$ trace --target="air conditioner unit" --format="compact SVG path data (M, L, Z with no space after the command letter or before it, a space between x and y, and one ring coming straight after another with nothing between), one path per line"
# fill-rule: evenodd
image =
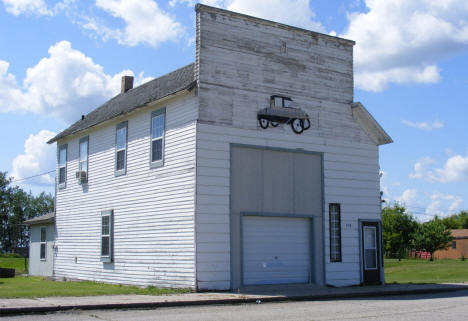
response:
M76 179L78 180L80 184L83 183L87 182L87 172L85 171L78 171L74 174L76 175Z

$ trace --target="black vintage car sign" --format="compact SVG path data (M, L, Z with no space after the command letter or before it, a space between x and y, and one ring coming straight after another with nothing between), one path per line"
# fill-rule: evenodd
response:
M288 97L273 95L270 100L270 106L262 109L258 111L257 116L260 127L264 129L268 128L269 126L276 127L281 123L290 124L293 131L297 134L301 134L305 130L310 129L310 118L305 112L298 108L291 107L292 99Z

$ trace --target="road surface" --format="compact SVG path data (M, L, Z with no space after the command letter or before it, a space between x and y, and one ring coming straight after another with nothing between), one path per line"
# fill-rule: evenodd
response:
M202 321L213 320L339 320L352 320L409 321L418 320L429 321L452 320L468 320L468 290L454 292L422 295L411 295L339 300L274 303L246 304L240 305L202 306L173 308L165 308L142 310L108 310L72 311L38 315L28 315L0 318L0 321L4 320L23 321L28 320L43 321L60 321L83 320L97 321L102 320L111 321L122 321L135 320L139 321L156 320L178 321L189 320L198 320Z

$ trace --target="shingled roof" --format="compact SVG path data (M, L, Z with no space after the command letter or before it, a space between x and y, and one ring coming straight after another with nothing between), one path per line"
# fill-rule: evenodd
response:
M103 122L145 106L150 103L181 91L186 90L190 90L195 87L194 63L188 65L130 90L111 99L84 117L48 141L49 144L54 142L69 135L77 133L99 124Z
M34 225L39 224L54 223L55 221L55 214L56 213L52 212L41 216L35 217L31 219L24 221L24 224L27 225Z

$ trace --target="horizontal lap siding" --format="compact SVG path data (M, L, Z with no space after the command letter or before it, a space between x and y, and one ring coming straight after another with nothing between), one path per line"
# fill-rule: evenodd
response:
M380 218L378 147L352 116L351 105L353 101L353 49L350 43L287 27L263 22L256 19L211 9L202 8L197 11L197 32L196 67L198 71L199 121L197 128L197 203L196 208L197 254L197 280L200 289L226 289L230 287L230 143L319 152L323 153L325 243L326 283L336 285L359 284L359 261L358 218ZM270 96L275 94L291 97L295 107L300 108L310 116L311 127L300 135L293 134L290 125L282 124L275 128L260 129L256 113L261 109L269 106ZM343 263L329 263L328 218L328 205L332 202L342 203ZM284 43L287 51L282 50Z
M169 287L195 287L194 221L196 121L197 114L196 97L187 95L169 101L163 105L148 108L91 131L89 135L89 181L87 185L78 185L74 175L78 168L78 137L68 142L69 154L67 185L66 189L57 191L57 254L55 260L55 276L117 283ZM153 110L166 106L165 162L163 167L150 169L149 165L150 149L150 117ZM114 264L103 264L100 260L100 231L101 211L114 209ZM128 119L127 173L123 176L114 177L114 160L115 124Z
M200 289L228 289L230 285L230 231L229 227L230 203L229 177L230 173L230 155L229 151L231 143L290 149L299 147L306 151L324 152L324 163L325 239L326 283L338 286L360 283L358 218L380 218L380 209L378 163L378 148L374 145L334 139L316 139L310 132L298 135L265 130L249 130L205 124L197 124L197 161L200 166L197 171L197 260L198 282ZM341 203L342 222L343 263L329 263L328 203Z

